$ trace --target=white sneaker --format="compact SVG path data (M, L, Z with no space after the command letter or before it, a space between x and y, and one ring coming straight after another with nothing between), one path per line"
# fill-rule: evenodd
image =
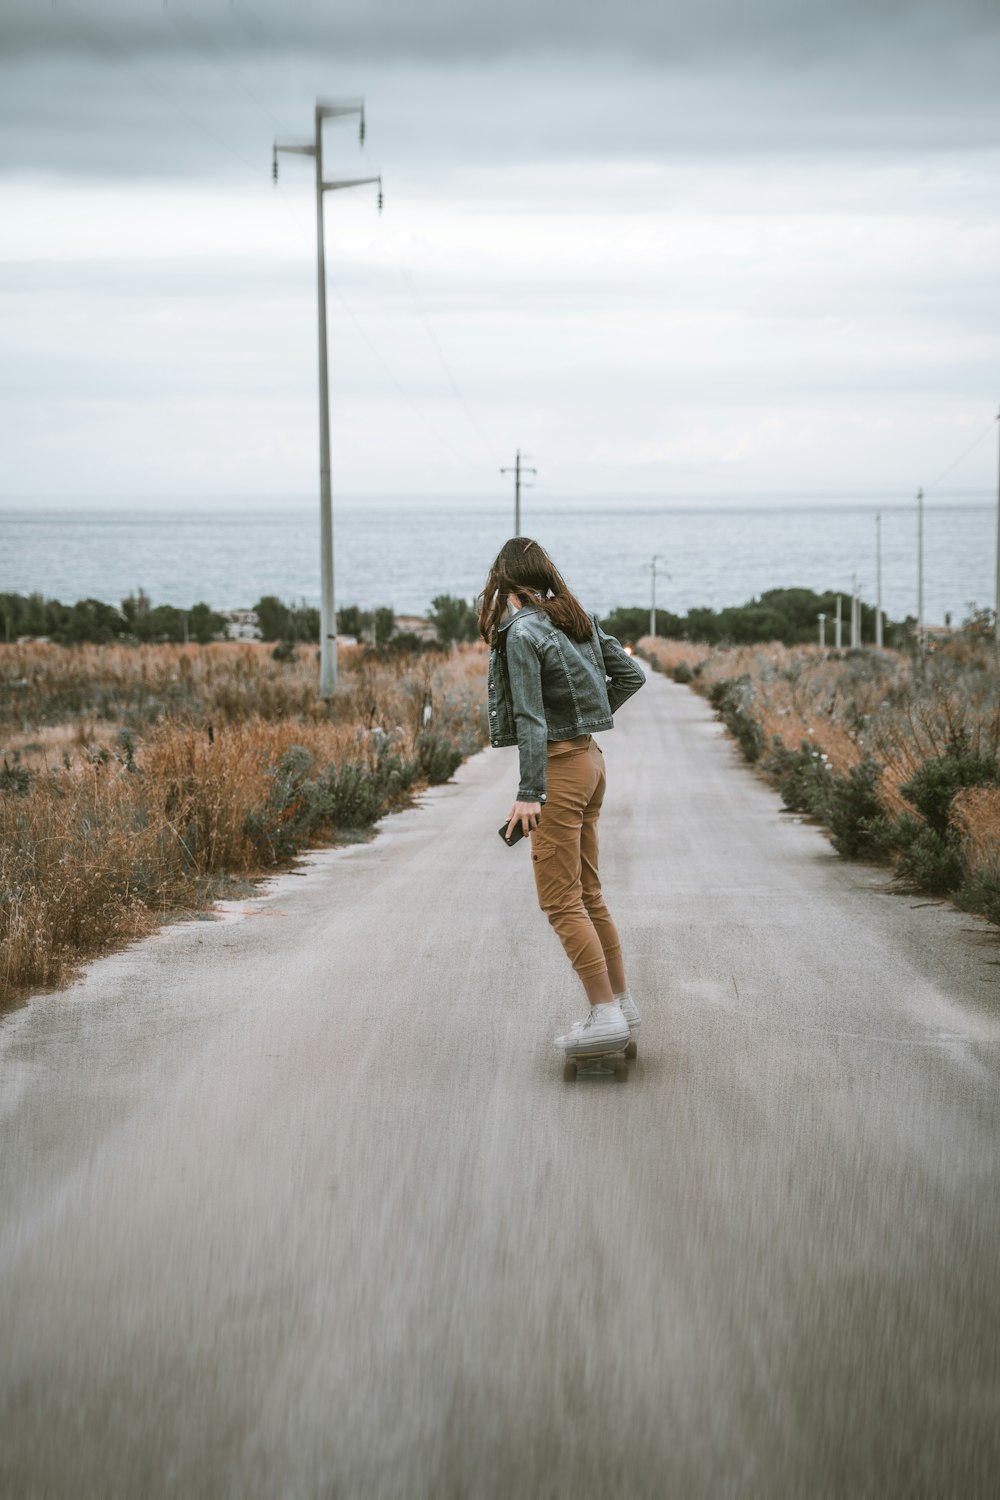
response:
M634 1039L641 1025L641 1016L628 988L623 994L615 996L621 1007L622 1012L628 1024L631 1035ZM574 1023L571 1029L571 1034L580 1031L587 1023L583 1019Z
M569 1033L555 1039L555 1045L565 1052L567 1056L583 1056L613 1051L625 1047L630 1038L629 1027L618 1000L591 1007L590 1013L584 1021L573 1027Z
M623 994L615 997L619 1002L633 1038L636 1034L641 1024L641 1016L628 988Z

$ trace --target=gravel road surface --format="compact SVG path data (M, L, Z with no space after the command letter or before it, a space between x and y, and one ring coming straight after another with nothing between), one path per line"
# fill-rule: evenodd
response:
M0 1022L0 1492L3 1496L484 1497L990 1495L1000 1480L1000 942L985 922L891 891L884 871L845 863L742 764L702 699L656 676L602 739L610 774L601 856L610 906L619 918L644 1027L630 1078L564 1081L552 1037L583 1011L573 977L535 901L527 848L505 849L495 832L516 788L514 752L484 752L368 844L322 854L226 920L180 924L90 968L67 992L38 998Z

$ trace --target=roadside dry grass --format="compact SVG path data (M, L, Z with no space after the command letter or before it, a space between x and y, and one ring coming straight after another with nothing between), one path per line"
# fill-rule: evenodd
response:
M317 697L315 651L288 662L275 662L264 645L237 643L205 647L60 647L46 644L0 649L0 980L7 998L62 981L80 961L144 934L163 920L210 907L220 895L245 892L247 882L285 865L308 844L362 836L384 812L405 804L419 786L448 778L459 761L485 743L485 652L476 646L425 655L376 656L359 650L342 653L342 683L329 706Z
M710 698L750 759L782 790L789 805L811 812L833 827L840 852L899 855L898 868L918 883L930 881L935 891L955 890L960 901L1000 922L1000 790L994 785L964 785L964 780L1000 780L1000 678L991 644L956 638L917 666L908 654L867 649L836 652L813 646L788 647L777 644L722 649L646 636L639 644L654 666Z

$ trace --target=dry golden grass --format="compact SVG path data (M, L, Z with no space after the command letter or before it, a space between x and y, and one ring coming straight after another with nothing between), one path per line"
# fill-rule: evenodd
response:
M670 672L681 662L699 671L691 686L706 694L715 682L747 675L752 682L755 696L753 712L769 745L777 737L788 750L797 750L805 740L822 748L834 770L842 775L868 755L883 766L879 794L889 814L911 810L900 790L920 766L963 737L972 749L997 755L1000 750L1000 681L989 645L955 641L928 661L923 672L915 674L912 659L902 653L865 651L837 653L814 646L763 645L717 648L647 637L640 644Z
M706 660L709 652L707 647L688 642L646 635L637 642L639 649L655 659L657 667L669 675L681 664L691 668Z
M429 708L432 729L468 753L486 739L484 702L485 652L480 646L418 656L380 657L344 652L341 686L329 707L317 697L314 651L295 663L274 663L267 648L237 643L215 647L63 648L44 644L0 650L0 685L8 688L0 730L6 764L33 771L28 792L0 791L0 985L11 995L60 981L79 961L144 933L170 915L207 907L232 877L259 878L274 861L247 830L247 819L265 806L274 780L268 773L294 745L308 749L316 766L376 763L379 730L403 756L412 756Z
M1000 881L1000 787L967 787L958 793L952 805L951 817L960 834L964 859L972 876L990 875Z

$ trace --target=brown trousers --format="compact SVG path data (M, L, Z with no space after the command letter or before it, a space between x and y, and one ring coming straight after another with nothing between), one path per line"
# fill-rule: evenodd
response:
M583 735L571 740L548 743L547 796L538 826L531 833L532 859L540 907L555 930L576 973L583 978L592 978L607 969L607 961L621 952L619 933L603 899L598 870L598 821L607 783L603 753L590 735Z

